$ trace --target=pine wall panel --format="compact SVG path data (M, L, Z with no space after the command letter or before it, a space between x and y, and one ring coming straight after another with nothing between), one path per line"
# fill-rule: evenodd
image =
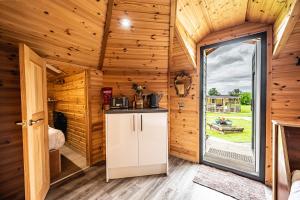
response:
M300 66L295 65L298 61L297 57L300 57L300 20L298 20L285 46L280 53L278 58L273 59L272 72L272 119L277 120L281 120L296 121L300 124Z
M105 135L103 129L103 118L101 94L101 90L103 86L103 73L98 70L90 70L87 72L88 88L88 95L89 117L90 117L89 124L89 131L90 145L89 149L90 153L90 164L94 164L100 161L105 160Z
M170 154L183 159L188 160L195 162L199 161L199 93L199 65L197 69L193 70L194 67L193 62L188 56L187 52L183 43L180 42L179 34L175 34L173 42L172 67L171 65L170 70L170 80L169 89L170 99L170 136L169 140L170 148ZM191 75L192 79L192 85L188 96L184 97L179 97L176 95L176 91L174 83L177 74L182 71L184 71ZM184 107L180 107L181 104Z
M168 109L168 70L169 48L170 26L170 20L171 0L158 1L154 0L147 1L143 0L115 0L112 9L112 18L109 30L107 45L105 50L104 63L102 68L103 72L103 85L106 87L112 87L114 96L124 95L129 97L131 103L135 94L132 88L132 83L137 83L146 87L146 92L156 92L163 95L160 106ZM131 26L128 28L121 27L120 21L125 18L131 20Z
M130 101L133 101L134 91L132 87L133 82L146 86L146 91L159 93L164 95L159 106L167 108L168 90L168 63L170 10L170 0L163 1L123 0L115 0L112 11L112 19L109 30L109 33L103 66L104 82L104 87L112 87L114 96L124 95L129 97ZM120 25L120 20L124 18L129 19L132 23L130 28L125 28Z
M0 133L0 199L24 199L24 181L23 158L22 126L15 126L15 121L21 121L21 106L20 83L19 72L18 49L6 44L0 43L0 125L1 123Z
M64 82L63 84L56 83L55 80L48 83L48 98L54 99L57 101L54 103L48 103L49 115L49 123L53 128L53 119L52 115L53 111L62 112L67 118L68 123L66 136L66 144L73 149L80 153L84 156L86 156L88 128L88 123L87 119L88 115L87 110L86 93L86 79L85 72L81 72L81 73L69 76L63 78Z

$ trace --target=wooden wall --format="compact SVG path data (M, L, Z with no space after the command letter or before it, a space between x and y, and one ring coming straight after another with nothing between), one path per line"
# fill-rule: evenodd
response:
M109 33L105 55L103 68L104 76L104 86L113 87L113 95L124 95L133 97L134 92L131 88L134 82L145 85L151 91L161 93L164 95L160 105L167 108L168 73L168 58L170 15L170 0L156 1L152 0L148 1L140 0L115 0L112 10L112 19L109 29ZM132 22L131 27L126 29L120 25L120 20L127 17Z
M114 96L124 95L129 97L132 102L135 90L131 89L133 83L137 83L146 86L146 92L156 92L164 95L160 103L160 107L168 108L168 63L169 55L171 0L165 0L160 1L152 0L146 1L144 0L115 0L112 9L111 20L102 70L103 70L103 85L106 87L112 87ZM131 20L131 28L126 28L122 27L120 21L124 18Z
M48 98L58 100L54 103L48 103L49 113L49 123L53 128L53 119L52 115L53 109L58 112L62 112L67 118L68 122L67 133L66 132L67 138L66 142L68 146L80 153L84 156L86 156L87 143L88 127L88 118L87 107L86 94L87 96L86 87L86 77L85 72L81 72L81 73L65 77L63 79L65 82L62 84L57 84L55 80L48 83Z
M297 56L300 57L300 21L299 18L286 44L281 51L278 57L273 59L272 72L272 119L280 120L284 120L295 121L300 123L300 66L295 66L298 61Z
M194 69L195 66L193 62L189 57L190 56L186 50L185 44L181 42L178 33L176 33L173 42L172 64L170 68L170 81L169 86L170 102L170 136L169 140L170 148L170 154L175 156L181 158L195 162L199 162L199 110L197 109L199 105L199 65L198 69ZM178 97L175 90L174 81L177 74L182 71L184 71L190 74L192 78L192 86L189 95L186 97ZM184 107L179 108L180 103Z
M0 199L24 199L24 181L23 158L22 127L14 125L16 121L21 121L21 105L20 88L18 54L18 49L6 44L0 43L0 125L1 123L0 133Z
M105 135L103 129L103 117L102 108L101 95L101 91L103 84L103 73L98 70L87 70L88 90L88 107L90 120L89 123L89 133L90 147L89 149L90 153L90 159L89 163L94 164L100 161L105 160Z

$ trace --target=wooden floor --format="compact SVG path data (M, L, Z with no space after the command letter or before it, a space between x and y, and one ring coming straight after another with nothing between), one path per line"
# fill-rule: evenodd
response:
M79 200L82 199L117 200L134 199L138 200L145 199L151 199L155 200L164 199L180 200L182 199L186 200L191 199L220 200L231 200L232 198L192 182L200 164L194 164L177 158L171 157L169 160L169 176L159 175L140 177L112 180L108 183L105 182L105 166L95 166L87 170L85 174L70 181L54 188L51 188L46 199L49 200L57 200L62 199L66 200L73 199Z

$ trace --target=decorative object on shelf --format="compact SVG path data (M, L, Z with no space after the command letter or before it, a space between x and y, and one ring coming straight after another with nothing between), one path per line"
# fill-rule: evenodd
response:
M143 94L143 90L147 88L146 87L141 85L136 84L138 83L133 83L132 85L132 89L135 90L135 95L134 99L135 103L135 108L140 109L144 108L144 101Z
M180 97L184 97L188 95L189 93L190 87L191 89L192 80L191 76L187 73L183 71L176 76L176 77L174 82L177 95Z
M102 92L103 108L105 110L109 110L110 108L110 106L112 98L112 88L110 87L104 87L103 89L102 87Z
M58 79L57 79L53 82L58 85L63 85L65 82L66 81L62 78Z
M48 97L50 98L48 98L48 103L54 103L58 101L53 98Z

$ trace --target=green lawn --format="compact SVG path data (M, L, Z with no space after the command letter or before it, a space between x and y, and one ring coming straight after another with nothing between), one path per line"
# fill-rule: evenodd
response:
M224 117L231 120L233 124L231 125L235 126L242 127L245 129L242 133L230 133L222 134L219 132L214 130L210 130L210 129L207 125L206 130L207 135L233 142L251 142L252 128L251 107L249 106L242 106L241 111L242 112L236 113L216 113L208 112L206 113L206 117L207 123L212 122L217 118L220 117Z

